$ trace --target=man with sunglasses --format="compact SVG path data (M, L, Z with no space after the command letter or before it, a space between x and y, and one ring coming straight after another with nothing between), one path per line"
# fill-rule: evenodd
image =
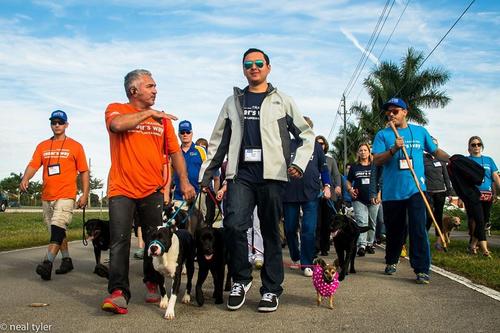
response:
M237 310L244 304L246 295L252 283L252 267L248 260L247 229L252 226L251 219L253 209L257 206L264 246L264 264L261 270L262 287L259 289L262 296L257 309L262 312L272 312L278 308L278 298L283 290L281 285L284 278L281 243L279 225L282 214L282 198L285 184L290 177L301 177L308 163L314 149L314 134L298 110L292 99L268 83L267 77L271 70L269 57L259 49L251 48L244 53L242 63L243 73L249 84L243 90L235 87L233 95L227 98L217 120L211 137L208 158L203 164L199 178L202 188L207 188L214 173L219 169L227 154L225 216L223 221L226 243L231 252L229 262L233 284L227 304L228 310ZM293 159L290 150L290 132L300 143Z
M72 218L77 190L76 178L80 173L83 193L76 202L77 208L82 208L86 206L89 193L89 172L83 147L80 143L66 136L65 132L68 127L67 114L61 110L51 112L50 123L53 136L49 139L42 141L37 147L20 183L20 191L28 191L29 181L43 164L43 185L42 196L43 218L48 227L50 238L47 254L42 263L37 265L36 272L44 280L51 280L53 262L60 250L62 259L60 268L55 270L55 274L65 274L73 269L73 264L69 254L68 243L66 235L66 230Z
M390 275L396 273L396 268L403 245L406 241L407 230L410 238L410 263L416 275L416 283L421 284L429 284L430 249L426 226L426 207L409 168L413 168L417 176L421 190L426 191L423 154L424 150L444 161L448 161L449 157L447 153L437 147L430 135L424 127L407 123L408 106L401 98L393 98L382 105L385 111L389 121L393 123L399 134L398 139L390 126L377 132L374 140L373 149L374 163L378 166L383 166L383 175L382 199L385 227L386 225L386 263L385 274ZM402 149L404 144L410 160L410 166L406 161Z

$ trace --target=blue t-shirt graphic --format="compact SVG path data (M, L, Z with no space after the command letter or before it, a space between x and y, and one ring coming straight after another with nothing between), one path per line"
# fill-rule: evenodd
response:
M472 156L467 157L480 165L485 169L485 175L482 184L479 186L477 186L480 191L492 191L492 181L493 173L498 171L498 169L495 163L491 157L485 156L476 157Z
M384 185L382 188L382 200L386 201L407 199L419 191L409 169L400 169L400 161L405 159L403 151L400 149L390 160L383 165L383 173ZM400 136L403 137L407 153L412 161L413 167L419 181L422 190L426 191L423 155L424 151L431 153L435 152L437 148L427 130L421 126L408 124L408 127L397 129ZM373 154L379 154L389 150L395 144L396 136L390 127L389 127L381 130L376 134L372 150Z

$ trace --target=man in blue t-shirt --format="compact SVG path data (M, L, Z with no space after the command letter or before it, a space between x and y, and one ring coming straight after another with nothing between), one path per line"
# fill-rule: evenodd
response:
M405 236L407 227L410 240L410 263L416 275L416 282L420 284L429 284L430 250L428 236L426 230L426 207L421 195L410 170L411 165L414 170L422 191L426 191L425 182L423 152L428 152L446 162L449 158L448 154L436 146L427 130L423 127L407 123L408 108L405 102L399 98L392 98L382 106L389 120L394 124L399 134L398 139L390 127L380 130L376 135L373 146L374 162L377 166L383 166L383 173L384 185L382 189L382 199L386 232L386 263L385 274L391 275L396 272L396 268L403 245L406 241ZM406 161L402 149L404 144L410 160L410 165ZM405 225L408 216L408 226Z
M206 159L206 153L203 147L196 145L192 142L193 135L192 124L186 120L179 122L178 133L181 143L181 149L185 160L188 173L188 178L190 183L194 188L197 194L199 193L198 176L202 164ZM175 186L174 196L174 200L183 200L181 189L179 185L179 176L175 173L173 178Z

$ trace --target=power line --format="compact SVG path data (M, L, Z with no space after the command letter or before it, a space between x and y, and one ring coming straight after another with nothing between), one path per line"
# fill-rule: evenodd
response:
M386 41L384 46L378 56L378 59L380 59L384 52L396 29L409 4L411 0L408 0L400 15L391 33ZM359 100L360 95L363 89L363 86L361 86L359 91L355 100ZM367 79L369 79L371 75L372 74L370 74Z

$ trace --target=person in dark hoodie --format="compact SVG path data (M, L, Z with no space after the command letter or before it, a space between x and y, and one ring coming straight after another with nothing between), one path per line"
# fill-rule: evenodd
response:
M443 218L443 210L446 198L446 197L451 195L452 188L446 167L446 162L440 160L429 153L425 152L424 155L424 167L428 200L433 212L436 221L441 231L443 228L442 220ZM434 246L439 251L443 251L443 246L441 243L441 239L438 237ZM432 217L428 214L426 227L428 231L432 224ZM434 144L438 145L437 141L433 136L432 139ZM435 233L437 237L438 235L437 229Z

